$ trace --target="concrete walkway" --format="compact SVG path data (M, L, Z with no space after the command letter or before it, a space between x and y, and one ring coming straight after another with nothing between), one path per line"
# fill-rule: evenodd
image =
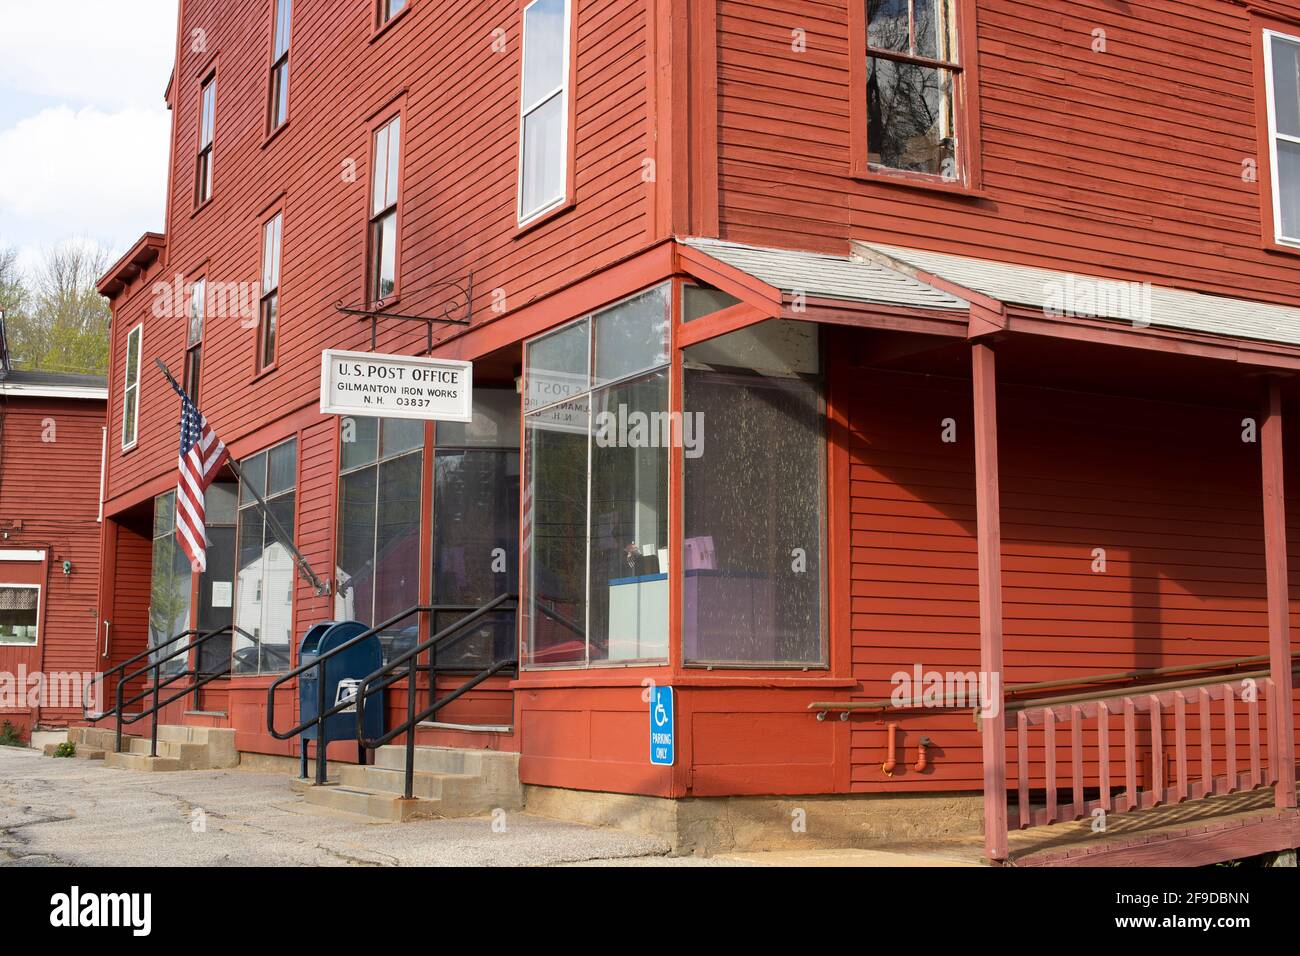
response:
M151 773L106 768L98 761L46 758L31 750L0 747L0 866L57 865L82 866L364 865L368 866L511 865L612 865L651 866L746 865L741 861L667 857L667 845L649 836L554 821L519 813L488 817L388 824L308 805L290 787L290 775L236 770Z

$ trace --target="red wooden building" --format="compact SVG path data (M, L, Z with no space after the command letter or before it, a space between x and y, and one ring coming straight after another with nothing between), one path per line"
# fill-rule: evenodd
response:
M83 718L82 698L100 667L96 603L99 568L100 510L106 388L103 376L15 369L0 312L0 722L8 722L27 740L32 730L63 728Z
M497 595L518 594L518 613L495 612L440 646L430 674L444 697L496 664L502 667L419 726L419 744L515 752L530 807L594 818L672 819L681 848L717 846L708 822L732 813L773 844L791 841L790 808L819 815L822 840L873 844L984 832L990 858L1056 863L1063 854L1008 847L1006 829L1205 804L1209 835L1166 823L1157 838L1079 840L1071 858L1211 861L1298 846L1289 582L1300 535L1283 489L1300 484L1290 412L1300 400L1300 5L1264 0L1143 0L1120 12L1106 1L500 0L467 5L424 0L183 0L168 102L174 115L166 235L147 235L100 283L114 310L101 604L114 664L188 629L235 628L225 674L169 710L169 722L234 727L241 752L292 756L299 745L267 733L267 686L296 665L296 642L316 622L352 618L375 627L417 606L462 608L411 614L380 630L390 659ZM475 418L469 425L323 416L318 376L325 348L473 361ZM209 570L191 575L172 534L178 401L152 359L179 375L330 591L312 588L231 478L209 492ZM675 688L676 754L671 767L649 762L646 683ZM389 696L392 721L407 713L400 687Z

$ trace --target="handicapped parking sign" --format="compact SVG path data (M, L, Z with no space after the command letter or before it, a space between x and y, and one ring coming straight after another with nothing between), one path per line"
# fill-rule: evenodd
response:
M675 758L674 710L673 688L665 686L654 686L650 701L650 761L652 765L672 766Z

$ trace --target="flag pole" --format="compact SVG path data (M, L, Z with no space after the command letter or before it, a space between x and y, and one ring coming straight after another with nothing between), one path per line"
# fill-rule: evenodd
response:
M255 500L256 505L276 539L294 559L299 572L314 590L317 596L328 596L331 591L330 582L322 579L315 573L307 559L294 544L290 536L273 513L265 500L252 483L246 480L240 467L232 455L227 455L227 465L240 483L241 489L245 489L251 493ZM155 363L171 384L179 393L184 391L161 359L155 357Z

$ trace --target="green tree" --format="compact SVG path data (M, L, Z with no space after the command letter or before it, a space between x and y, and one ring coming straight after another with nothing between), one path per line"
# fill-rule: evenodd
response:
M0 305L5 306L9 349L16 368L103 374L107 368L110 310L106 301L97 292L94 285L109 263L107 252L82 243L67 243L48 251L33 277L25 282L16 265L16 256L10 251L0 254ZM11 311L6 296L12 296L15 303Z

